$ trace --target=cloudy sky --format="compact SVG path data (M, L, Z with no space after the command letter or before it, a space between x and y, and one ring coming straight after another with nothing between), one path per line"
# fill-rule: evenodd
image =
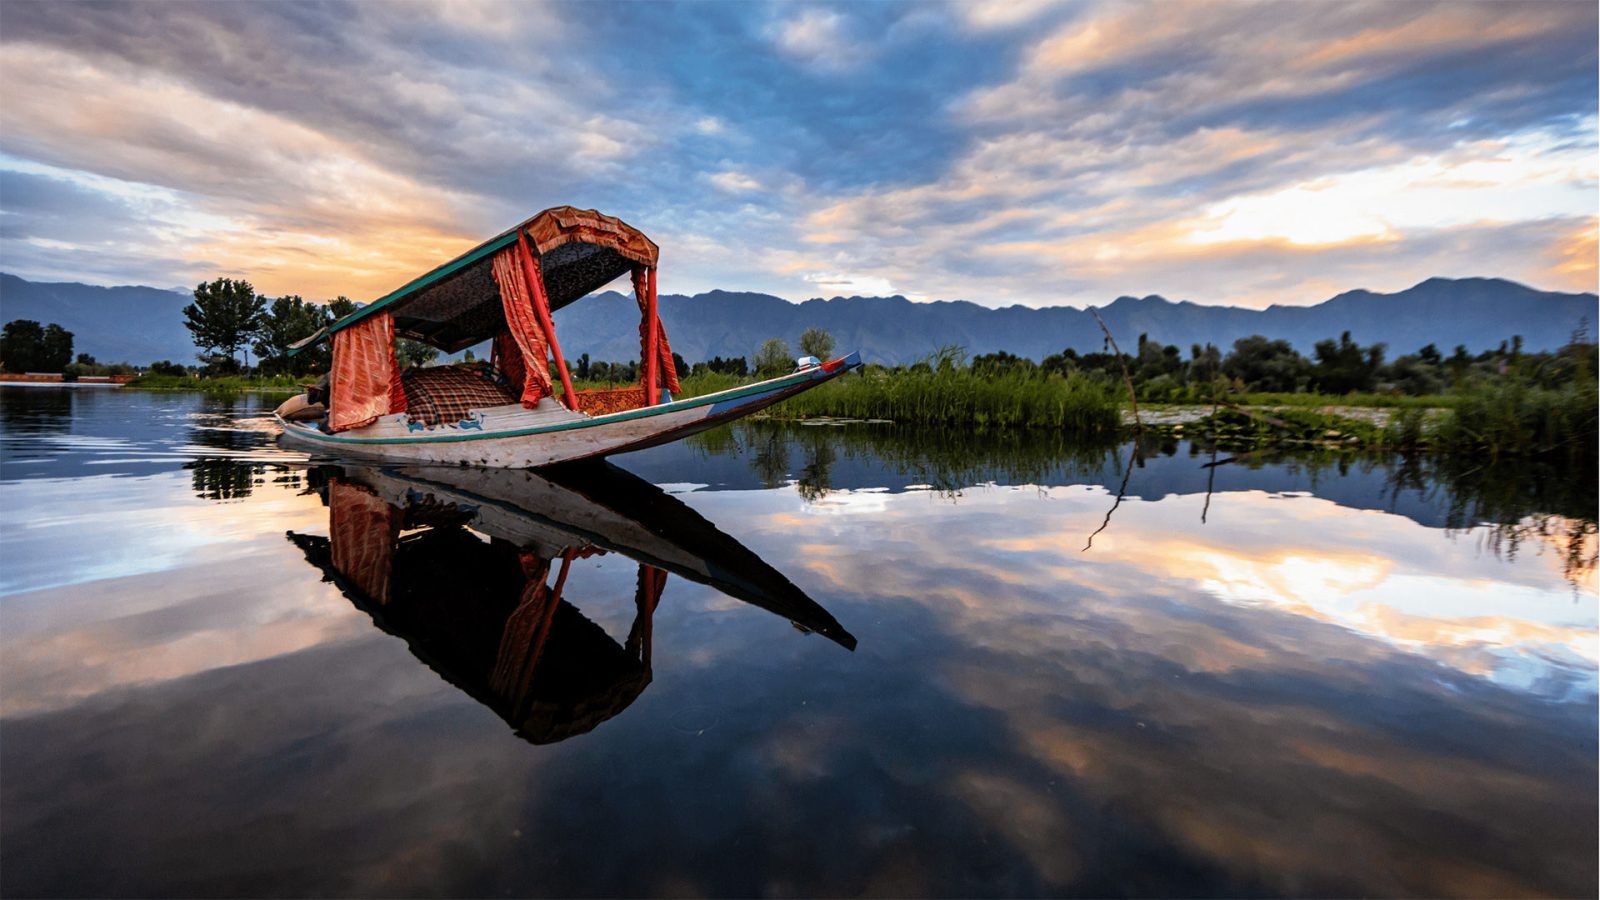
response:
M247 277L265 292L371 299L545 206L597 207L639 226L662 244L664 290L761 290L789 298L887 293L997 305L1099 304L1125 293L1254 306L1313 303L1352 286L1395 290L1432 276L1501 275L1553 290L1596 288L1597 160L1596 5L1591 2L1047 4L1024 0L963 4L499 4L474 2L37 5L0 4L0 269L35 279L175 286L222 274Z

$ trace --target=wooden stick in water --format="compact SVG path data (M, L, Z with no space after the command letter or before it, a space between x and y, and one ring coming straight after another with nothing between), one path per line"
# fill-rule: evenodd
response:
M1094 307L1090 306L1088 310L1094 317L1102 329L1116 356L1130 394L1130 400L1137 431L1142 432L1142 422L1139 412L1135 390L1129 371L1119 347L1109 329Z

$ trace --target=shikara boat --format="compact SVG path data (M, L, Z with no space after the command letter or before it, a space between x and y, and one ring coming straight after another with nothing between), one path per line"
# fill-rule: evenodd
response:
M346 465L312 469L311 481L329 508L329 536L289 533L288 538L382 629L406 641L413 654L447 680L492 709L528 741L545 744L586 732L622 711L649 685L652 675L652 619L671 573L788 619L796 628L853 649L857 641L829 613L754 553L662 489L606 463L532 471L456 467L371 468ZM633 625L620 645L562 595L584 589L570 577L575 560L616 553L637 562Z
M304 397L285 405L326 411L307 422L279 410L285 440L326 454L439 464L523 468L619 453L669 442L761 409L860 366L858 353L826 361L803 357L787 375L709 395L674 400L680 388L673 357L657 308L657 245L631 225L593 210L560 207L546 210L349 315L302 341L294 352L331 340L333 366L326 397ZM628 274L641 312L641 383L634 388L575 391L551 314ZM422 342L449 353L492 340L491 363L400 370L393 345L397 336Z

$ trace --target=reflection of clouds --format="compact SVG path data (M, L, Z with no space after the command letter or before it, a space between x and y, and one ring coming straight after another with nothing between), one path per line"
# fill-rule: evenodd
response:
M196 553L207 561L233 554L237 544L326 521L326 513L285 491L271 491L252 500L251 515L195 497L190 492L190 473L177 471L134 482L118 478L20 481L4 484L3 491L7 507L27 510L26 518L8 519L0 528L6 548L6 565L0 581L0 595L160 571L195 561ZM61 563L70 554L71 565Z
M1090 552L1081 552L1083 536L1099 525L1107 500L1101 492L1050 492L1047 502L1026 488L974 494L936 518L915 495L884 495L885 508L866 531L830 533L830 541L806 541L805 565L836 585L871 584L899 596L947 600L989 620L1012 616L1005 592L952 590L950 575L957 572L995 587L1052 583L1113 594L1146 595L1154 585L1195 590L1228 603L1262 606L1333 624L1434 658L1465 671L1528 685L1543 678L1591 684L1596 658L1594 606L1574 603L1554 557L1511 563L1401 517L1345 508L1321 499L1243 492L1214 497L1211 524L1199 526L1196 497L1125 502ZM793 523L793 513L779 511L776 522Z
M111 688L173 679L289 653L364 631L332 586L317 587L318 577L282 537L284 529L326 528L327 515L315 498L298 496L284 484L260 491L241 504L219 505L192 497L186 473L179 471L138 479L116 478L11 482L3 486L12 509L28 511L5 525L4 629L0 631L0 667L6 675L0 706L6 715L61 708Z
M1222 893L1281 892L1512 895L1553 891L1539 867L1507 861L1562 850L1582 859L1582 832L1557 825L1592 818L1592 799L1550 773L1593 771L1580 749L1543 746L1566 713L1541 713L1526 693L1556 701L1594 694L1594 608L1573 604L1556 560L1508 561L1401 517L1347 509L1316 498L1237 493L1213 497L1216 525L1198 526L1198 497L1126 502L1094 551L1081 554L1082 535L1099 524L1107 498L1100 492L1017 490L973 495L933 517L917 495L891 495L882 511L795 546L808 583L886 603L935 609L939 630L960 645L941 652L937 681L976 709L999 712L1020 753L1055 773L1055 781L967 771L950 772L950 792L1031 864L1042 885L1080 884L1074 861L1085 839L1062 810L1134 810L1176 867L1227 866L1231 877ZM794 527L793 496L778 494L764 520L778 533ZM1396 649L1419 652L1442 669ZM1370 861L1356 873L1350 859Z
M3 608L5 850L12 887L70 883L85 893L453 894L952 895L1567 895L1593 892L1593 703L1539 681L1592 686L1593 658L1572 648L1595 612L1572 601L1555 560L1526 556L1514 562L1396 516L1352 511L1315 498L1229 492L1212 498L1212 525L1198 526L1199 497L1127 501L1091 553L1079 551L1111 499L1097 489L983 488L952 504L923 493L876 495L849 515L815 515L793 486L771 491L693 491L680 496L826 605L862 639L854 655L702 586L672 579L655 622L656 678L649 693L605 728L558 746L531 747L348 605L280 536L284 526L322 532L328 515L315 498L268 486L236 505L158 508L152 520L206 531L162 576L133 575L16 595ZM80 518L46 530L32 549L61 551L83 527L94 551L159 493L187 490L177 479L114 480L94 498L103 523ZM569 597L615 636L628 627L634 567L610 554L575 564ZM1507 666L1533 666L1528 678L1505 679Z
M166 884L164 895L219 895L266 890L264 878L286 893L395 895L421 871L445 878L471 854L513 851L517 801L529 792L537 771L506 766L520 742L496 741L505 728L489 710L467 710L442 724L425 719L455 692L394 642L376 635L363 640L208 672L206 678L176 681L89 699L67 715L7 718L6 770L30 772L48 804L8 793L5 828L8 858L27 857L32 865L7 875L83 886L83 894L118 895L130 884ZM381 762L349 751L359 736L377 733L404 735ZM86 828L122 836L94 854L56 852ZM265 871L264 863L288 845L295 863ZM382 827L399 818L405 828Z
M182 678L228 666L237 666L367 634L371 626L357 618L332 586L317 586L315 573L289 569L297 560L263 561L263 566L286 568L285 579L264 585L256 569L200 565L95 582L95 590L66 597L55 591L9 598L0 648L6 685L0 709L7 716L64 708L111 689ZM108 603L108 598L131 598L131 604Z
M1083 844L1082 837L1074 833L1070 822L1050 797L1041 795L1036 786L986 772L966 771L956 777L948 789L991 829L1017 848L1029 860L1044 883L1052 887L1060 888L1070 884L1081 871L1075 848Z

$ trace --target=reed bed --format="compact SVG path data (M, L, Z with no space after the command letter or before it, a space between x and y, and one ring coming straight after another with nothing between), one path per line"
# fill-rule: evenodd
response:
M1536 387L1515 383L1482 388L1460 395L1450 416L1439 429L1434 440L1442 450L1479 453L1491 460L1528 456L1563 457L1593 467L1600 452L1600 399L1593 379L1586 378L1558 389Z
M1074 373L1066 376L1025 371L983 375L962 367L927 367L904 370L872 369L843 377L785 401L769 411L773 418L796 419L823 417L891 420L896 422L964 427L1023 427L1069 429L1081 432L1114 431L1119 423L1119 399L1116 390L1099 379Z

